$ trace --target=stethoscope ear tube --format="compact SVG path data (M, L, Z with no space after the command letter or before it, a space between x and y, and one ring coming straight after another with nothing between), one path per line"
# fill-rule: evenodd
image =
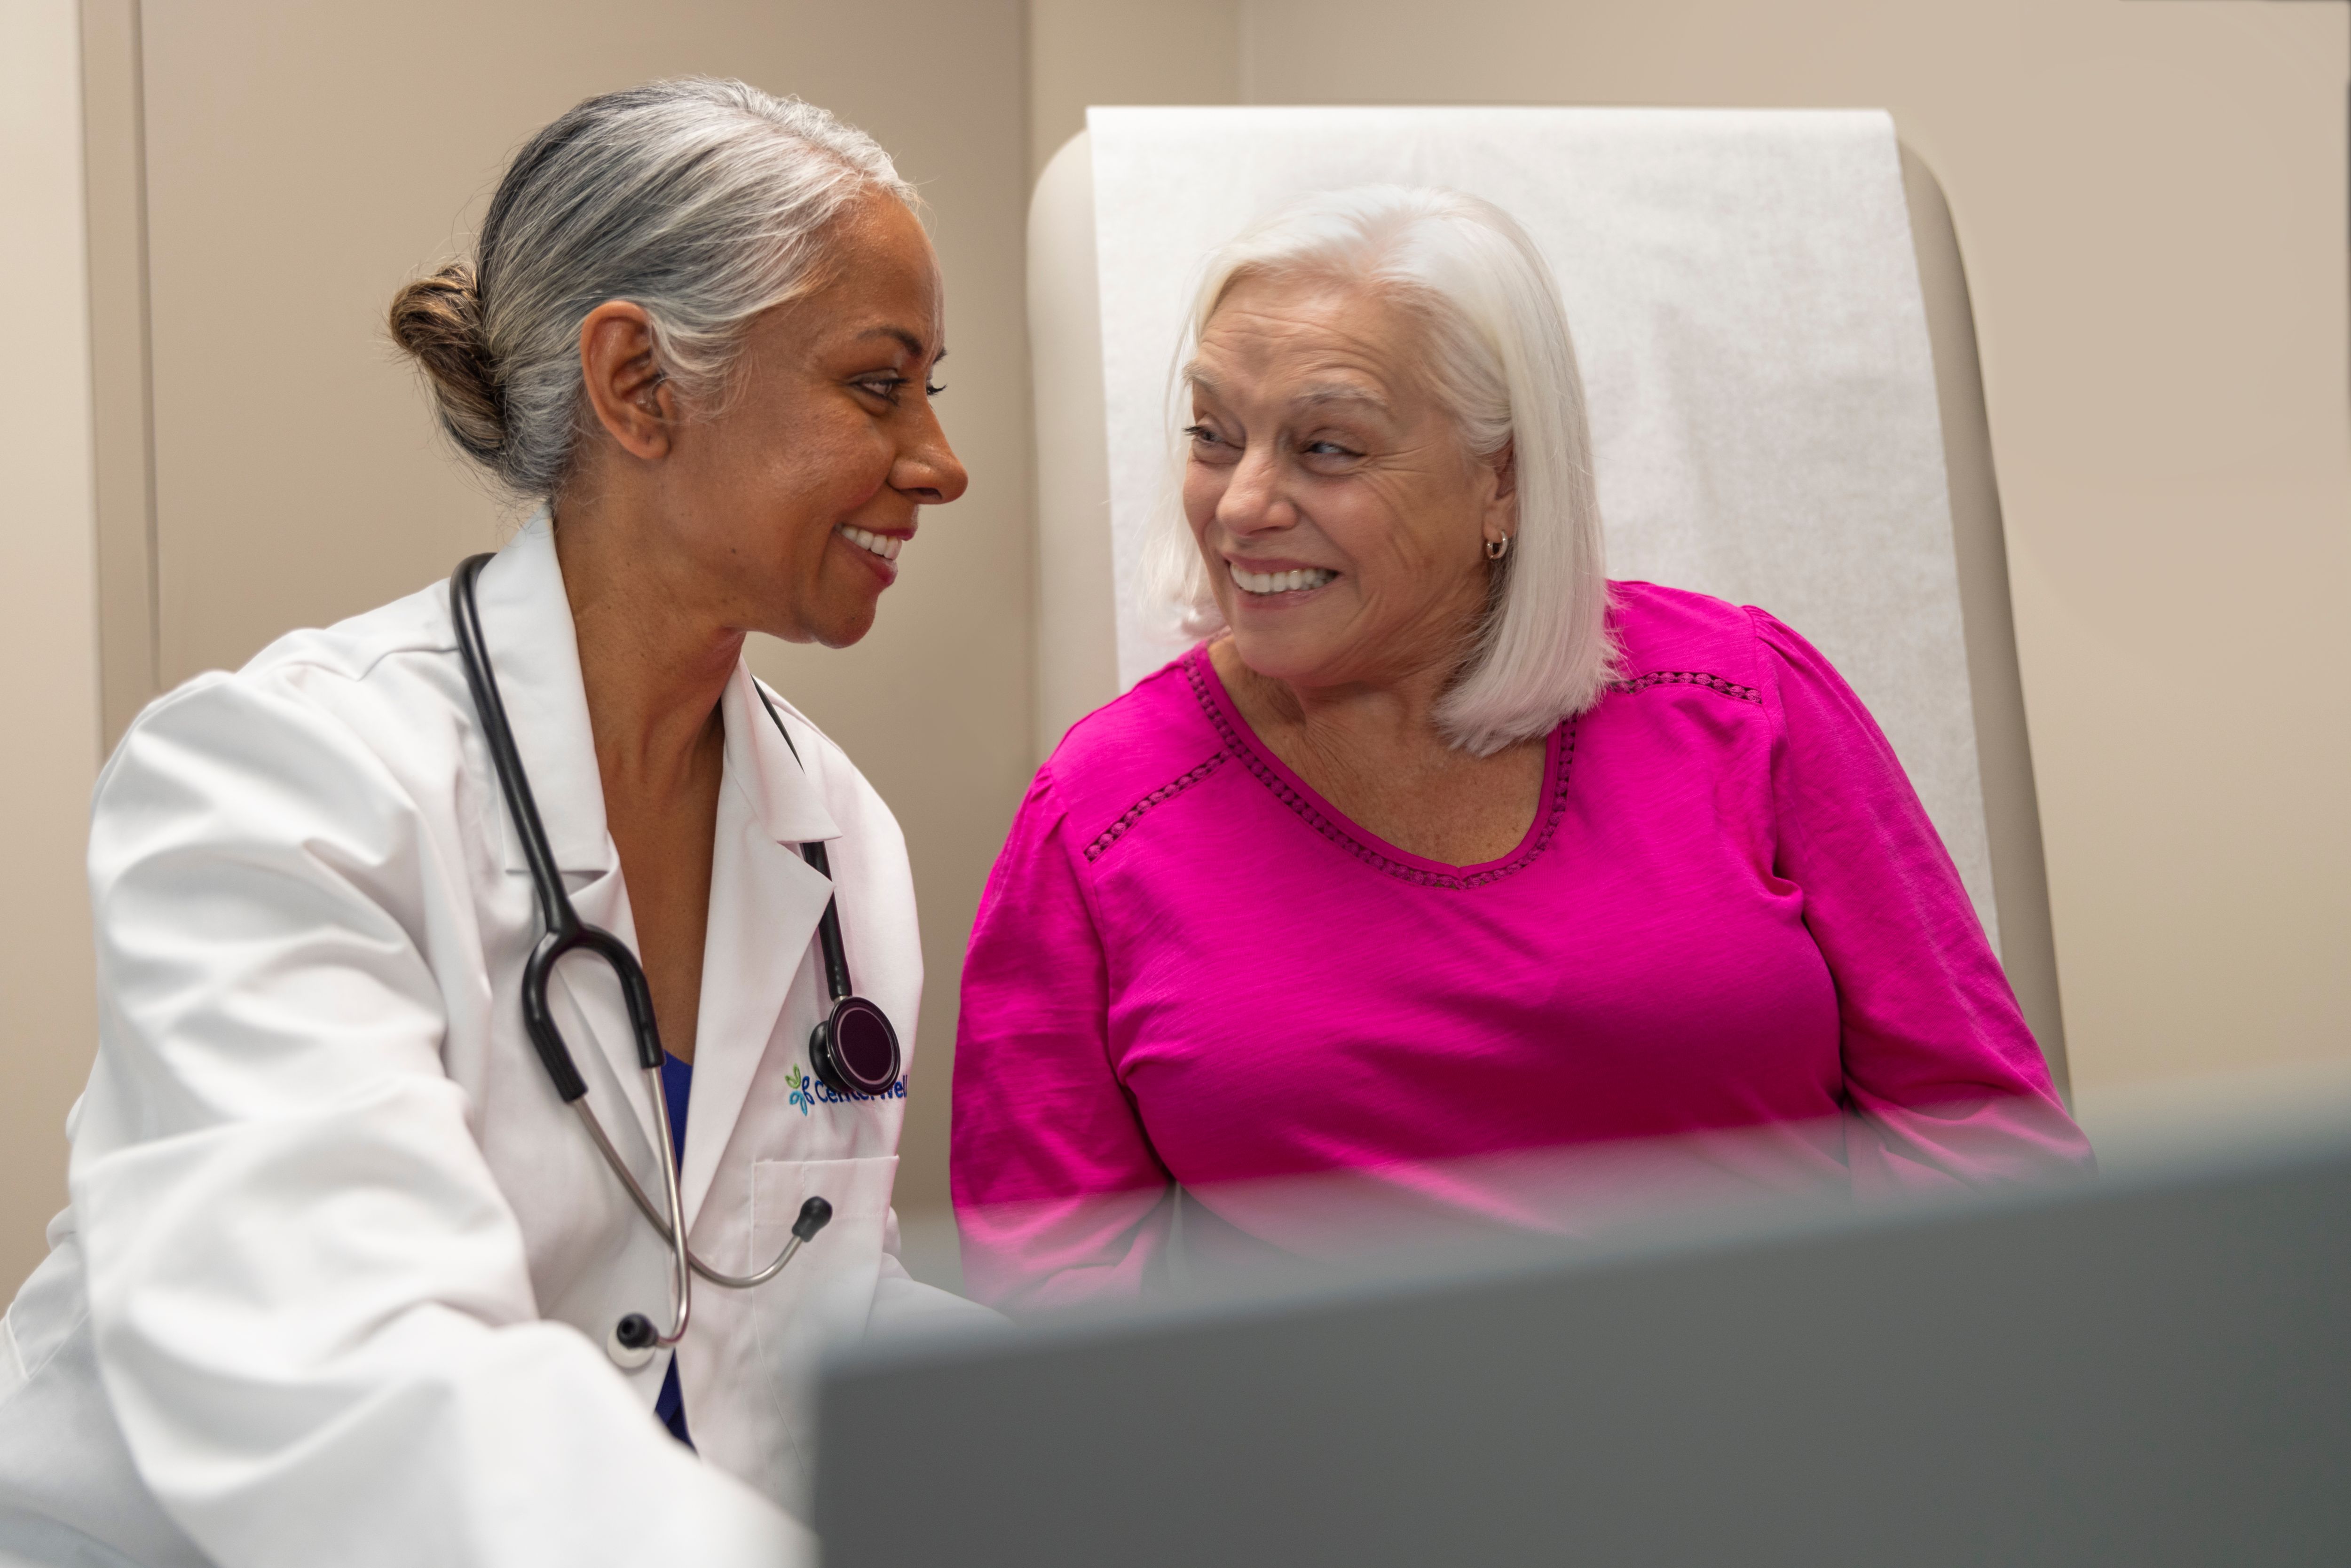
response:
M553 946L549 964L571 952L586 949L603 960L618 980L632 1030L640 1069L658 1074L666 1055L660 1038L647 977L641 965L624 944L607 931L582 924Z
M464 673L501 790L514 822L547 930L556 934L577 929L580 924L563 887L506 713L480 627L474 585L483 569L495 558L486 552L462 561L451 580L451 610Z
M817 927L829 998L836 1001L854 994L840 925L837 897L830 898ZM831 881L828 852L823 842L812 841L801 846L802 859L813 869ZM780 718L770 712L781 730Z
M568 1105L582 1101L588 1088L555 1024L549 1007L549 984L555 960L566 951L561 932L549 931L539 938L527 960L522 990L522 1008L527 1033L562 1102Z
M578 945L582 926L563 889L512 734L481 632L474 587L480 573L494 557L485 552L463 560L451 578L451 615L464 674L486 747L526 860L545 929L526 962L521 998L527 1033L563 1103L578 1104L588 1089L549 1010L548 998L554 963Z
M881 1008L855 993L846 956L836 897L829 898L817 927L831 1009L828 1018L814 1028L810 1040L810 1068L820 1082L841 1094L873 1098L890 1093L901 1073L904 1061L893 1026ZM831 882L829 855L822 842L812 841L800 846L804 861ZM754 683L763 706L797 761L798 750L773 704Z

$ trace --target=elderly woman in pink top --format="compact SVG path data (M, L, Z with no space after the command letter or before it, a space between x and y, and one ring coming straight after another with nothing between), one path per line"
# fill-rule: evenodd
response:
M1228 246L1209 266L1189 329L1181 515L1156 542L1156 577L1206 641L1073 728L1034 780L983 898L964 973L954 1097L953 1181L970 1281L981 1298L1019 1306L1138 1289L1165 1242L1161 1194L1316 1172L1422 1171L1520 1151L1750 1129L1783 1169L1860 1192L2008 1181L2089 1165L1958 875L1886 741L1845 682L1804 639L1764 612L1649 583L1605 580L1580 382L1556 285L1524 231L1499 209L1455 193L1379 188L1311 198Z

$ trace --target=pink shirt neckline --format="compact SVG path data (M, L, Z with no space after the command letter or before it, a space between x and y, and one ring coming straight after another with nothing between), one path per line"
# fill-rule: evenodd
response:
M1325 799L1259 739L1217 674L1205 641L1186 653L1181 664L1203 711L1239 760L1312 829L1350 849L1367 863L1415 883L1458 888L1483 885L1524 868L1541 855L1553 835L1566 806L1574 719L1562 720L1547 736L1543 776L1545 785L1533 817L1518 844L1499 858L1468 865L1456 865L1419 856L1371 832Z

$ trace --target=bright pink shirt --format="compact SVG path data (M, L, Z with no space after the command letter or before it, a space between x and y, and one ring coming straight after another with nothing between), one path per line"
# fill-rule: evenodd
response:
M984 1299L1032 1301L1134 1287L1140 1218L1172 1180L1188 1189L1294 1174L1471 1159L1511 1151L1768 1125L1780 1159L1858 1190L2003 1181L2088 1165L2088 1147L2067 1116L1953 866L1885 738L1853 692L1813 648L1768 614L1685 591L1617 583L1613 613L1627 675L1549 737L1542 798L1524 841L1499 861L1458 868L1411 855L1352 823L1258 742L1198 647L1076 726L1036 778L985 892L964 972L955 1077L952 1176L970 1282Z

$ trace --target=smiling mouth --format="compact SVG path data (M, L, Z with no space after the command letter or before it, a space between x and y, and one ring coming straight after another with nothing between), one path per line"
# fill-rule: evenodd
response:
M895 561L905 540L893 537L876 534L843 523L835 531L854 545L887 561Z
M1228 561L1228 572L1235 585L1247 593L1260 597L1316 589L1332 580L1340 574L1329 569L1305 569L1267 573L1248 571L1237 563Z

